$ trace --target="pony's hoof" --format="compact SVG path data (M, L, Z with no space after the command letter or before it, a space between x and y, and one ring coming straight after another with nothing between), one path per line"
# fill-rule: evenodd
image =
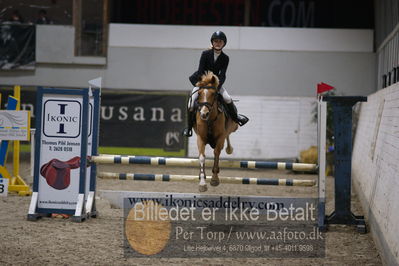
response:
M233 152L233 148L231 147L226 147L226 153L228 154L232 154Z
M211 179L210 184L212 186L218 186L220 183L219 179Z
M206 184L204 185L199 185L199 192L203 192L207 191L207 185Z

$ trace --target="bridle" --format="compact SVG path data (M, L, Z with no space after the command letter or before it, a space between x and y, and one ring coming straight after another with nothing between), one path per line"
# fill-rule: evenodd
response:
M215 102L217 98L217 96L216 94L212 102L213 103L205 102L198 102L198 96L197 101L198 109L200 109L204 106L208 108L208 109L210 113L212 109ZM200 86L199 89L209 89L217 91L217 88L214 86Z

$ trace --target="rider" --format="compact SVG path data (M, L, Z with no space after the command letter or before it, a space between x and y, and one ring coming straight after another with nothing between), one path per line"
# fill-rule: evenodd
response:
M218 90L224 101L228 112L232 119L241 126L247 123L249 119L243 115L237 114L237 110L231 97L228 93L226 89L222 86L226 78L226 72L229 62L229 58L222 50L227 42L226 35L221 31L217 31L212 34L211 39L212 48L202 52L199 65L198 70L189 77L190 82L195 86L203 74L207 71L212 71L219 79L219 85ZM188 103L188 127L183 130L183 135L188 137L192 136L192 129L195 119L195 112L194 108L195 102L198 96L198 87L194 87L191 93L191 98Z

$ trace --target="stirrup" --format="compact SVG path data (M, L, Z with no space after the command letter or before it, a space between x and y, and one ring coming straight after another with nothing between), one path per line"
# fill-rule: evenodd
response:
M190 137L192 136L192 129L190 128L185 128L182 133L183 136Z
M244 115L240 114L238 114L237 117L237 123L241 126L245 125L249 120L249 118Z

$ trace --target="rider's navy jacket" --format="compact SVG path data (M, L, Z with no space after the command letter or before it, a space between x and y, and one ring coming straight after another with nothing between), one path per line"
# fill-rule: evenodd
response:
M204 73L207 71L211 71L218 76L219 80L219 89L225 81L226 77L226 73L229 62L229 57L222 51L218 57L216 61L214 61L214 53L213 49L209 49L202 52L199 65L198 70L191 75L189 79L194 87Z

